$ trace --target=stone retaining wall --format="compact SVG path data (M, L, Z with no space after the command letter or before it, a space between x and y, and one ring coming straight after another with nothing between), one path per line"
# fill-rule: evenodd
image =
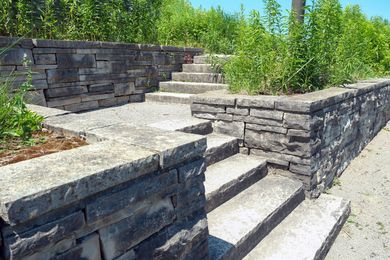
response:
M89 145L79 148L53 154L7 166L0 167L0 226L1 230L0 243L0 259L7 259L201 259L208 258L208 232L205 209L204 172L206 167L203 156L206 146L206 139L201 136L176 132L169 132L147 127L136 127L124 124L118 124L114 126L91 126L94 130L85 132ZM46 118L46 127L69 133L78 133L77 129L61 129L60 122L69 122L69 118L79 116L74 114L66 114L59 110L38 108Z
M293 177L301 180L311 195L315 196L331 185L335 176L339 176L348 165L385 124L390 118L390 79L378 79L345 86L341 88L333 88L306 94L286 97L264 96L257 96L253 97L209 92L195 97L192 106L192 112L195 117L213 120L215 130L220 132L238 137L241 141L241 152L266 157L270 163L289 171Z
M34 90L30 92L31 103L71 111L79 111L111 106L131 102L138 102L143 101L145 92L150 92L152 88L158 86L159 81L171 79L171 72L180 70L182 64L192 59L194 55L202 53L202 49L194 48L182 48L167 46L99 42L65 41L27 39L19 41L15 38L0 37L0 49L12 45L14 46L0 57L0 78L7 76L13 71L18 75L13 85L18 86L26 80L26 69L23 65L24 58L30 61L33 74L33 82Z

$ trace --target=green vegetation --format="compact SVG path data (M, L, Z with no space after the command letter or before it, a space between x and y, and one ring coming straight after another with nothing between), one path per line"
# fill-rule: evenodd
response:
M19 138L26 142L30 141L31 136L33 132L41 129L42 117L32 112L26 107L25 96L28 90L32 87L31 82L32 75L30 71L27 76L27 81L18 88L14 89L13 84L15 75L12 73L5 78L1 78L0 83L0 143L5 141L10 138ZM0 49L0 58L6 50L7 49Z
M274 0L266 0L267 9L263 17L257 12L253 11L249 19L241 18L241 26L236 48L235 57L224 66L224 72L233 92L239 92L249 94L288 94L309 92L331 86L354 82L359 79L390 74L390 37L390 24L385 20L378 18L370 20L365 17L358 6L349 6L343 11L338 0L319 0L306 9L305 20L303 24L296 21L294 13L287 17L281 15L280 5Z
M251 94L283 94L304 93L335 85L354 82L359 79L387 75L390 71L390 23L380 18L367 19L358 6L348 6L343 10L338 0L314 0L307 6L303 23L296 20L294 13L285 16L276 0L264 0L266 9L263 14L253 10L249 16L243 11L237 14L227 14L219 8L207 10L195 8L186 0L42 0L38 1L22 0L1 0L0 11L0 34L34 38L113 41L201 47L212 53L235 54L234 58L223 65L223 71L232 92Z

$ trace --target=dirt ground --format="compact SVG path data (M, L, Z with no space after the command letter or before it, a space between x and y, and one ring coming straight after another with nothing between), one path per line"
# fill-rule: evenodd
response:
M329 190L331 194L352 200L352 212L330 251L326 259L333 260L386 259L390 259L390 121L385 128L380 132L364 150L349 166L340 178L335 181L335 186Z

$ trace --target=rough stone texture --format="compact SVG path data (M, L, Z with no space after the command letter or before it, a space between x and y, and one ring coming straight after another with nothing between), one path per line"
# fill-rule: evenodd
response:
M91 142L86 146L45 156L11 165L0 167L0 184L2 188L0 194L1 215L0 254L1 259L187 259L203 259L208 257L208 233L205 206L206 202L204 185L206 164L203 155L206 149L206 140L203 136L163 130L144 126L137 126L121 124L113 118L107 121L81 114L77 115L55 109L32 106L30 108L46 117L45 126L64 133L87 136Z
M127 97L126 103L144 101L145 92L150 92L153 87L157 87L160 81L170 79L172 72L180 70L186 56L192 57L203 52L200 48L182 48L167 46L128 44L100 42L65 41L26 39L21 41L14 38L0 36L0 45L3 47L14 44L13 48L8 50L0 59L0 77L5 72L9 73L14 70L27 71L23 66L23 59L30 60L33 73L33 91L43 90L39 99L30 100L34 104L58 108L65 105L71 105L72 111L81 111L89 109L91 103L85 104L81 103L97 100L111 100L113 96L101 96L97 99L96 94L111 94L117 97ZM94 104L93 108L111 105L118 105L119 101L111 102L100 101ZM25 79L19 79L12 82L16 87L23 83ZM66 102L59 102L58 97L65 97ZM82 94L84 98L80 99Z
M245 260L254 259L252 260L263 259L289 259L293 260L310 259L323 259L340 231L350 212L350 205L348 201L335 197L324 194L316 200L307 200L302 203L288 216L258 245L244 258Z
M349 85L344 88L331 88L306 94L280 97L268 96L253 96L230 95L223 91L201 94L193 97L192 113L196 118L212 120L215 130L224 134L233 136L243 140L243 145L248 153L266 157L270 163L292 172L295 178L302 181L311 196L317 196L327 188L335 177L340 175L350 162L380 130L390 118L390 79L377 79Z
M241 154L236 154L224 160L209 166L205 174L206 178L205 184L207 204L206 207L206 211L209 212L216 208L223 203L227 201L266 175L267 171L266 164L266 160L261 158L253 157Z
M225 159L233 155L238 153L239 151L238 139L234 137L218 134L214 133L207 135L207 149L204 156L206 160L207 165L210 165Z
M17 224L40 216L58 207L65 206L99 191L109 188L138 177L149 172L157 170L158 166L158 156L152 152L135 146L119 144L114 142L104 142L83 147L30 160L7 166L1 167L0 180L2 189L0 195L1 211L1 218L9 224Z
M303 200L304 196L301 184L284 177L276 176L267 176L208 214L209 230L210 234L209 243L210 259L239 259L246 255L271 230Z

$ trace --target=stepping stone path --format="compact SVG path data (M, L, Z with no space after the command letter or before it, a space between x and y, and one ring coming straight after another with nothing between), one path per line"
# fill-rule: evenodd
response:
M186 132L207 135L208 148L205 155L207 165L205 187L207 204L206 208L209 227L209 247L210 259L323 259L350 213L350 202L340 198L324 194L316 200L305 199L303 185L299 182L280 175L268 172L267 159L260 157L251 156L239 153L239 143L237 138L214 132L211 123L207 121L195 122L190 126L186 124ZM183 64L183 72L172 74L173 81L159 83L161 92L147 94L146 101L174 103L190 103L190 99L193 94L226 88L221 74L213 70L207 56L199 56L194 58L194 64ZM182 131L183 126L173 126L166 122L153 124L153 127Z

